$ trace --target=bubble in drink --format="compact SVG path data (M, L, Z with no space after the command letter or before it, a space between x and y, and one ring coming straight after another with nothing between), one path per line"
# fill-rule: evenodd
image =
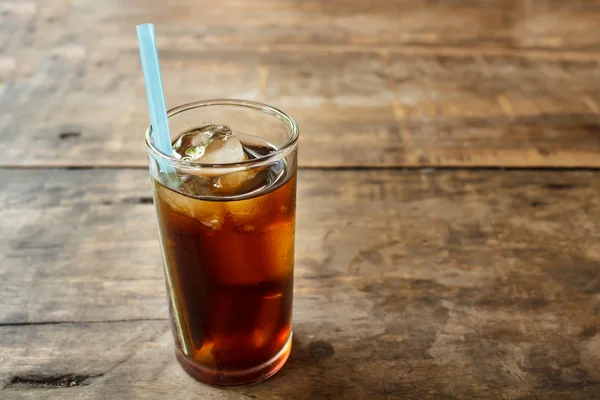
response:
M215 370L225 377L228 371L242 371L268 362L276 357L290 337L293 282L293 261L296 182L294 168L289 168L282 159L267 166L230 173L224 168L215 176L215 168L207 175L202 169L184 172L179 188L167 188L155 179L156 201L167 270L172 277L170 291L179 303L170 307L178 307L178 315L181 320L174 324L180 353L202 367L196 374L201 375L207 370ZM180 158L190 157L201 163L222 163L225 159L230 162L267 155L274 148L247 135L234 135L227 127L212 125L187 132L177 139L173 146ZM204 376L206 381L218 379Z

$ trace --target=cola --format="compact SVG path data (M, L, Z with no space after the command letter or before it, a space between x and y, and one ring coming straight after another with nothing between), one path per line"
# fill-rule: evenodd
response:
M291 348L291 326L293 282L296 182L295 166L287 164L284 159L254 168L242 168L223 174L221 170L179 171L177 181L168 183L153 178L156 205L170 301L170 313L176 344L177 358L186 371L196 378L209 383L226 385L249 383L261 380L277 371L286 360ZM231 134L213 127L207 131L204 127L182 134L173 144L174 152L183 160L222 162L221 157L239 157L240 150L244 160L260 159L277 149L255 137ZM209 151L212 146L228 153L224 154Z

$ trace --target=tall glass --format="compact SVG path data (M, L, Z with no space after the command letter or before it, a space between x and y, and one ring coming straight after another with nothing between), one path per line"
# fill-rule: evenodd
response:
M172 143L184 132L211 124L228 125L253 157L241 162L229 164L201 164L172 157L157 150L151 126L146 132L149 166L154 188L154 199L158 222L177 359L185 371L199 380L215 385L241 385L263 380L277 372L287 360L291 349L296 180L298 127L291 118L279 110L260 103L235 100L214 100L186 104L168 111Z

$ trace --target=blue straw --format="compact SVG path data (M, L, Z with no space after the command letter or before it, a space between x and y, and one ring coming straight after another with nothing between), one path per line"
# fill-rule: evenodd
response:
M163 89L155 33L153 24L143 24L136 27L142 67L143 71L150 114L153 134L153 140L157 148L162 152L170 156L173 155ZM163 171L167 173L174 172L172 167L159 162Z

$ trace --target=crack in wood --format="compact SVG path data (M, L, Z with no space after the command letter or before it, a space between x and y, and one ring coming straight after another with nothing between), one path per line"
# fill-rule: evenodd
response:
M72 131L68 131L64 132L61 132L59 135L60 139L69 139L76 138L81 136L81 134L80 132Z
M105 376L131 359L139 352L140 348L132 352L109 368L103 372L92 375L88 374L83 374L73 373L58 375L46 375L33 373L22 375L17 375L13 376L3 389L16 389L20 390L27 389L48 389L67 388L90 385L96 379ZM95 321L94 323L120 322L143 321L153 321L155 320L162 321L166 319L139 319L136 320ZM149 341L155 341L166 332L170 329L168 327L162 330Z
M58 388L67 388L79 386L89 385L93 379L100 377L105 374L90 375L80 374L69 374L65 375L49 376L38 375L14 376L4 388L5 389L16 387L17 388L39 389Z
M551 190L557 190L572 189L576 187L576 185L571 183L549 183L544 185L545 188Z
M153 204L153 200L152 197L144 196L140 197L135 197L125 198L122 200L124 203L131 204Z
M0 323L0 327L17 326L28 326L51 325L55 325L72 324L76 325L99 324L124 323L147 322L157 322L168 321L168 318L140 318L138 319L131 319L109 320L76 321L51 321L29 322L4 322Z

